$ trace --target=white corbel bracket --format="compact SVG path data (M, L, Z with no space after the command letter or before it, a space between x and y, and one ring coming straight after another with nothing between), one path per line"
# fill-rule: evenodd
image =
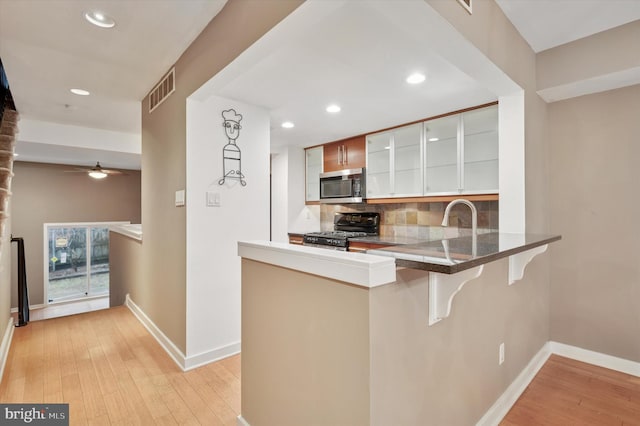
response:
M429 272L429 326L433 325L450 315L453 299L467 282L479 277L483 271L484 265L476 267L453 274L445 274Z
M546 251L549 245L547 244L516 254L509 256L509 285L513 284L517 281L522 279L524 275L525 268L532 259L537 255L542 253Z

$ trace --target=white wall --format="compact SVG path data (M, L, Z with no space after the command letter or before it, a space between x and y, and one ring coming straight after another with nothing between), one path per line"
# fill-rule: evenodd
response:
M32 142L81 148L95 149L97 147L114 151L137 154L141 154L141 135L138 133L129 133L77 126L54 123L29 119L20 119L20 131L17 138L21 142Z
M288 232L302 233L320 231L320 210L319 205L305 205L305 153L303 148L291 146L277 148L272 155L272 241L288 242Z
M500 193L499 226L501 232L516 233L522 233L526 232L525 191L525 154L524 91L519 91L511 95L501 96L499 100L499 185Z
M289 170L288 191L289 195L288 214L288 231L302 233L309 232L320 231L320 205L305 205L305 196L306 192L305 183L305 154L304 149L297 147L289 147Z
M237 352L240 348L240 259L237 255L237 244L239 240L269 240L269 130L270 124L268 112L257 107L213 96L203 102L191 98L187 100L186 184L187 232L186 264L187 268L187 319L186 366L189 367ZM231 108L242 115L241 128L237 143L242 152L242 170L246 178L246 186L242 187L238 181L230 181L221 186L217 183L223 175L222 151L227 139L223 127L222 111ZM206 191L219 193L221 207L206 207Z
M271 153L271 189L272 193L271 214L271 219L272 241L287 242L288 224L288 208L289 200L288 196L289 164L289 151L287 147L282 147Z
M17 253L16 245L11 244L11 218L7 216L4 220L4 230L0 234L0 381L2 380L6 358L8 354L9 337L13 334L11 329L13 322L10 311L11 290L11 277L12 279L11 265L12 259L17 259L17 254L15 258L12 253ZM11 198L7 205L7 210L10 211Z

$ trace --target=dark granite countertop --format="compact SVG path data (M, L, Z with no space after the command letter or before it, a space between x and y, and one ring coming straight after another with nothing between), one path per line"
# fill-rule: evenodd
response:
M376 236L359 237L349 238L349 242L358 242L376 244L382 244L392 246L399 245L416 244L421 243L425 241L424 239L413 238L407 237L385 236L376 235Z
M474 248L474 238L470 236L439 240L421 242L414 244L397 245L366 251L370 254L393 257L396 259L396 266L404 267L448 274L452 274L484 264L543 245L560 240L561 235L523 234L497 233L477 234Z
M349 238L349 241L353 242L357 242L377 244L382 244L391 246L398 245L415 244L420 243L425 241L424 239L405 237L387 236L383 236L378 235L374 236L359 237ZM288 236L305 236L303 235L311 232L288 232Z

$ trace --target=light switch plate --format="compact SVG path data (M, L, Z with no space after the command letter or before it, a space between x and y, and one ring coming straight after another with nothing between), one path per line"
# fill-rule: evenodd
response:
M185 190L179 190L175 192L175 206L177 207L184 206L185 204Z
M206 195L206 200L207 206L212 207L220 207L221 203L220 198L220 193L218 192L207 192Z

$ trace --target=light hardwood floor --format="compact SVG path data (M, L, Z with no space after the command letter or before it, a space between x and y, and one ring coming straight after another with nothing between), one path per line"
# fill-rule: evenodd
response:
M240 413L240 359L239 355L183 373L125 306L83 314L32 322L26 327L16 328L0 390L0 402L70 403L71 425L97 424L109 425L130 424L144 425L166 424L236 425L236 416Z
M558 356L553 354L539 372L501 423L504 426L526 425L565 426L569 425L584 426L590 425L597 426L615 425L620 426L640 425L640 377L633 376Z
M240 354L184 373L175 364L126 307L118 307L84 314L32 322L28 326L16 329L0 390L0 402L70 403L71 425L98 424L110 425L133 424L142 425L165 424L235 425L240 409ZM623 426L640 425L640 378L553 355L547 362L502 422L502 426L597 426L614 425Z

